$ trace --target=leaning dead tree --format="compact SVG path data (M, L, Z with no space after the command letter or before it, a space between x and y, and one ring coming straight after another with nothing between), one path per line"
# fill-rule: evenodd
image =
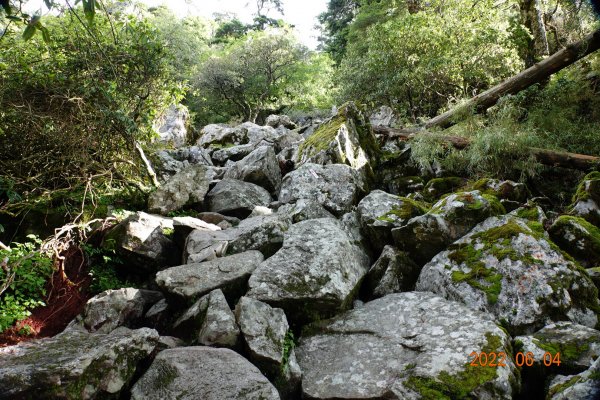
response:
M600 49L600 30L598 30L579 41L571 44L549 57L516 75L480 94L472 98L465 103L433 118L425 123L425 128L430 128L435 127L446 128L455 124L458 116L465 110L473 110L476 112L482 112L491 107L503 96L517 93L536 83L538 83L546 79L551 75L574 63L584 57Z
M578 170L587 171L596 168L600 165L600 157L566 152L555 151L537 148L530 148L531 154L542 164L549 166L560 167ZM417 135L432 135L432 133L422 130L407 130L397 129L379 126L373 127L375 133L397 138L404 140L411 140ZM470 144L470 140L464 137L452 136L435 136L457 149L466 149Z

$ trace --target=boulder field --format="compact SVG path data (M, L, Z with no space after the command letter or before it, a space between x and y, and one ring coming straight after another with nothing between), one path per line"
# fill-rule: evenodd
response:
M584 176L563 216L522 183L492 179L474 180L420 168L410 161L410 144L374 134L361 108L349 102L327 121L299 128L286 117L272 116L265 127L246 122L240 126L208 125L195 145L157 151L151 157L161 184L149 197L147 212L130 213L107 232L101 246L118 254L128 275L137 277L138 286L103 292L89 300L83 312L59 335L0 349L0 399L197 399L201 400L514 399L600 399L600 182L598 171Z

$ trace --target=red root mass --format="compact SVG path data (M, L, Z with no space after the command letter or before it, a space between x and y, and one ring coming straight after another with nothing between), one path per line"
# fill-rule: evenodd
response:
M0 347L12 345L25 341L33 339L53 336L63 331L68 324L79 314L83 311L84 306L91 296L89 292L91 281L84 255L78 248L73 247L65 253L64 269L65 276L56 270L51 279L47 284L46 289L47 297L44 301L46 305L32 310L31 316L24 320L20 321L13 327L0 334ZM18 334L25 326L29 326L30 334Z

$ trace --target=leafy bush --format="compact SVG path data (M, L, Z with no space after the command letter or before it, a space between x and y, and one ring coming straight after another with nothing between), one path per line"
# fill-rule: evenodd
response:
M46 293L45 286L53 271L52 260L48 255L40 253L38 249L41 242L36 236L29 236L30 241L25 243L12 243L10 250L0 250L0 262L2 267L0 271L0 332L4 331L15 323L28 317L33 309L44 304L44 297Z
M116 254L115 250L109 250L102 248L97 248L83 243L82 248L87 257L90 268L90 275L92 279L90 291L93 295L108 290L134 286L125 279L119 274L119 270L123 268L124 261Z

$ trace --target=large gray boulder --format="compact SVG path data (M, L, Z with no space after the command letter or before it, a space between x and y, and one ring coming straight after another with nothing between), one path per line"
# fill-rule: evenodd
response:
M242 297L236 306L235 314L252 361L256 365L264 372L273 373L279 370L282 366L284 353L284 343L289 327L284 311L278 308L273 308L267 304L249 297Z
M327 321L315 323L304 330L309 333L301 338L296 353L303 375L303 397L311 399L453 399L463 398L494 399L512 399L518 392L518 372L510 357L506 357L505 367L469 367L470 352L510 352L510 337L496 325L492 317L430 293L411 292L388 295Z
M367 191L365 182L357 172L349 166L340 164L322 165L306 163L285 176L282 182L279 198L280 203L293 203L301 199L306 199L316 201L329 211L338 217L350 211L358 202L361 195Z
M174 230L173 220L141 212L136 212L112 228L103 239L102 247L108 250L114 250L127 261L126 265L130 272L139 273L145 273L152 272L170 265L175 265L179 262L180 253L168 234Z
M391 246L386 245L377 261L370 269L365 279L362 289L366 296L371 299L382 297L388 294L413 290L421 269L409 258L407 254Z
M568 376L558 375L550 382L548 393L546 398L549 400L598 400L600 397L600 356L588 370L577 375Z
M208 223L201 219L195 218L188 216L183 217L173 217L173 224L174 230L173 239L179 248L184 248L186 240L190 233L195 230L212 231L220 231L222 227L212 224Z
M423 215L410 219L404 226L392 229L392 235L395 243L398 248L408 252L418 264L422 265L429 261L447 246L466 234L479 223L491 216L504 214L505 210L495 197L483 194L477 191L452 194L434 204L430 211Z
M255 184L231 179L224 179L217 184L207 195L207 203L209 211L242 218L246 218L253 210L257 206L268 206L272 200L271 196L267 190Z
M289 228L292 222L290 217L284 214L272 214L248 218L240 222L238 226L223 231L213 232L198 230L192 232L187 238L184 250L184 262L199 262L225 256L245 252L251 250L259 250L268 258L281 248L283 242L284 234Z
M357 209L359 215L362 230L369 240L375 251L381 251L386 244L392 242L392 236L391 232L393 228L397 228L402 226L410 219L426 213L427 209L423 205L416 201L411 199L399 197L379 190L373 190L359 202Z
M379 147L374 134L362 110L353 103L347 103L340 107L336 115L319 126L313 134L300 144L297 157L294 161L299 165L306 163L324 164L346 164L356 170L360 170L364 177L372 175L378 156Z
M187 136L187 132L186 125L189 118L189 113L188 108L180 104L173 104L164 112L162 116L155 121L153 125L154 130L158 133L160 143L169 144L175 147L180 147L186 144Z
M229 168L224 177L253 183L262 187L271 193L277 193L281 185L282 178L277 157L272 147L266 146L261 146L239 161Z
M282 248L258 267L250 279L248 296L268 303L273 306L284 309L288 318L294 322L311 320L331 316L339 311L350 307L359 287L359 283L366 273L369 266L369 258L346 232L341 223L334 219L317 219L299 222L293 225L285 234Z
M148 199L148 210L152 212L164 215L187 206L189 207L202 204L207 193L214 174L210 168L203 165L191 165L183 169L173 176L164 184L151 193Z
M53 399L60 398L75 399L118 398L122 390L127 388L135 374L139 364L147 359L157 346L160 337L155 330L144 328L137 330L130 330L126 328L119 328L108 334L91 334L75 329L69 329L54 337L21 343L15 346L0 348L0 399Z
M115 290L107 290L91 298L86 304L82 316L82 321L86 329L91 332L108 333L120 326L125 326L130 328L134 328L140 324L145 312L149 310L152 305L164 298L160 292L155 291L131 288L122 288Z
M592 268L600 265L600 227L597 227L580 217L568 216L560 216L553 224L548 231L553 241L560 247L572 256L586 268Z
M531 335L515 337L515 349L525 354L529 352L533 353L534 367L545 376L553 373L570 374L576 372L582 372L591 366L594 360L600 356L600 331L570 322L563 321L554 323L545 327ZM551 364L552 370L543 364L545 356L547 364ZM553 363L557 354L561 363Z
M207 150L196 146L190 146L177 149L166 149L160 150L155 153L149 155L156 174L161 183L165 183L172 176L181 170L191 165L201 164L208 166L214 166L210 154Z
M220 289L216 289L201 298L195 303L174 323L173 330L193 343L198 343L202 345L233 348L238 344L240 334L240 330L236 323L235 317L228 304L223 293Z
M223 124L210 124L203 128L200 133L200 137L197 142L197 146L204 147L219 145L235 144L237 145L247 143L247 137L246 132L228 126Z
M256 149L256 144L245 144L219 149L214 151L211 155L212 160L219 165L225 165L229 161L238 161L249 155L250 153Z
M587 175L578 186L577 191L573 198L573 202L570 208L570 213L583 218L598 227L600 227L600 172L596 171Z
M525 220L510 216L499 218L493 217L480 224L467 235L436 256L432 261L423 267L416 286L416 290L431 291L449 299L459 301L473 309L487 311L495 315L512 334L532 333L553 321L567 320L593 328L598 322L598 293L592 281L583 269L565 257L537 226Z
M156 276L156 282L160 288L170 294L186 300L190 302L214 290L220 288L229 299L242 295L245 291L247 282L252 273L264 259L263 255L257 251L249 251L244 253L229 256L201 263L194 263L173 267L159 272Z
M182 347L163 351L158 354L150 368L134 386L132 390L132 400L162 400L167 399L190 400L279 400L280 398L276 389L261 373L255 366L238 354L231 350L206 347Z
M282 127L289 129L296 129L298 125L291 120L289 116L285 115L270 115L266 118L265 125L275 128Z
M329 218L335 218L335 216L324 208L321 204L313 200L307 199L300 199L292 204L285 204L278 208L277 214L287 216L292 219L293 223L295 223L310 219Z

